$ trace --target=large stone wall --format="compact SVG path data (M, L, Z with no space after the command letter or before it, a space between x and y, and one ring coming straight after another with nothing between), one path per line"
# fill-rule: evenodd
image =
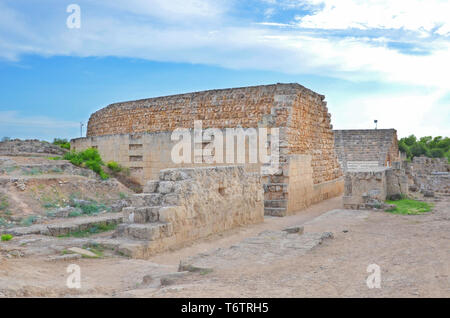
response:
M360 170L366 168L370 170L377 167L384 166L392 166L392 163L400 160L398 146L397 133L395 129L379 129L375 130L334 130L334 141L336 153L339 161L344 171L351 170Z
M305 155L311 158L308 169L302 169L301 173L308 173L315 188L321 189L323 198L339 195L341 171L334 149L334 139L328 111L324 97L298 84L278 84L271 85L208 91L156 98L113 104L92 114L88 126L88 137L72 140L73 149L80 150L90 147L97 148L105 161L114 160L131 169L132 176L142 184L156 176L161 169L188 166L197 166L201 164L177 165L172 162L170 154L173 143L170 139L170 133L177 128L193 128L195 120L202 120L202 129L213 128L280 128L280 168L278 173L264 178L265 188L272 190L265 192L266 214L285 215L288 208L286 202L267 202L280 199L285 201L307 194L293 192L290 197L286 194L282 185L289 183L290 157L298 155ZM259 171L261 165L245 163L246 171ZM290 188L294 191L300 191L300 188ZM303 206L300 204L291 204L291 206ZM316 202L309 199L305 202Z
M260 175L246 173L242 166L227 166L221 167L174 169L166 169L161 171L158 180L148 182L144 189L144 193L134 195L131 199L133 207L123 209L125 223L119 226L114 236L130 240L135 243L122 245L121 251L133 257L140 258L145 258L157 252L182 245L196 239L244 225L262 222L264 217L263 193Z
M284 167L284 171L282 176L269 176L270 182L265 184L265 208L266 214L277 216L295 213L313 204L329 198L337 196L343 193L344 181L342 177L326 182L318 184L314 184L313 180L312 155L290 155L287 162ZM276 181L283 181L282 183Z
M161 170L171 168L186 168L199 166L200 164L194 162L194 141L191 142L191 163L182 163L178 164L173 162L171 156L172 148L176 145L178 141L171 141L171 132L155 132L151 133L121 134L82 138L75 139L71 141L71 148L77 151L92 147L97 149L105 162L110 161L114 161L130 169L131 178L142 185L145 185L147 181L157 179ZM249 172L260 172L261 163L246 163L245 170ZM221 164L203 162L201 166L221 166L230 165L225 162ZM246 145L246 155L249 152L248 143Z

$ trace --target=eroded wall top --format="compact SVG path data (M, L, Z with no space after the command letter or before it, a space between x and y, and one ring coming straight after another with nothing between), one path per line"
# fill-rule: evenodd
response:
M286 112L276 113L274 119L271 115L272 108L277 104L287 105L290 101L282 99L282 95L296 95L305 92L310 95L323 99L324 97L305 88L298 84L276 84L269 85L206 91L132 101L112 104L92 114L89 120L87 133L88 137L95 136L144 132L154 132L171 131L177 128L193 128L193 120L202 120L203 128L252 127L257 127L265 122L276 121L271 124L280 127L285 126L288 114Z
M334 140L336 153L339 161L345 171L348 165L355 163L373 162L379 166L390 166L394 162L400 160L399 155L397 133L395 129L370 129L366 130L334 130Z

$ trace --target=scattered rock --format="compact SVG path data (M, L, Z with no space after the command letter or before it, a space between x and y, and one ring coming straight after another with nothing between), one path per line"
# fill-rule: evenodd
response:
M80 259L82 256L79 254L64 254L66 255L61 255L49 257L48 260L49 261L66 261Z
M304 233L304 227L302 226L291 226L293 227L289 227L282 230L284 231L291 234L298 233L300 235Z
M70 213L76 210L74 207L66 206L68 207L63 207L58 209L54 212L54 216L64 218L69 217Z
M111 211L114 212L121 212L123 208L128 207L129 205L129 203L125 200L121 200L111 205Z
M403 199L403 198L402 194L398 193L396 194L391 195L387 198L389 199L387 200L396 201Z
M212 272L213 270L212 268L202 267L195 266L191 264L180 261L179 267L178 268L178 272Z
M99 256L88 250L76 247L73 247L68 249L68 251L70 251L74 253L79 254L83 256L91 257L96 258Z

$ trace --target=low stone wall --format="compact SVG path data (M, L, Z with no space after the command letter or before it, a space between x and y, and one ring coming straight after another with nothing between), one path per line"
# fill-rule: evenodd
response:
M392 168L380 168L369 171L347 171L345 177L345 188L343 200L344 208L351 209L364 209L381 208L383 205L385 200L393 196L408 195L408 180L404 170L400 167L399 163Z
M125 224L119 225L115 236L136 241L128 248L122 248L122 252L136 258L145 258L157 252L182 245L196 239L244 225L262 222L264 217L263 197L263 190L260 177L255 174L247 173L242 166L171 169L167 169L160 171L159 180L148 182L144 189L144 193L132 196L132 206L123 210Z
M447 158L437 158L415 157L411 163L407 163L405 162L407 174L409 178L409 183L412 190L430 193L431 192L446 193L450 193L450 165L448 162Z

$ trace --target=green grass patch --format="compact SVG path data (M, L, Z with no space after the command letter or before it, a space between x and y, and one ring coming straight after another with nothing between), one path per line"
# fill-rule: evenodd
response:
M3 169L6 173L10 173L20 168L17 166L6 166L8 167L4 167Z
M47 157L48 160L52 160L57 161L58 160L62 160L64 159L60 156L56 156L54 157Z
M127 194L123 192L119 192L119 197L122 201L123 200L128 198L128 194Z
M30 168L32 169L27 169L24 171L24 175L30 176L39 175L43 173L39 168Z
M1 241L9 241L14 237L10 234L3 234L1 237Z
M403 200L393 201L386 201L386 203L395 205L396 207L392 209L386 210L386 212L395 213L393 214L412 215L416 215L424 213L431 211L433 205L429 203L419 201L410 199L401 199Z
M22 219L20 223L20 225L25 226L30 226L37 220L37 216L32 215Z
M115 230L117 226L117 224L99 224L97 225L91 226L91 227L87 229L82 231L72 232L68 234L57 236L60 238L68 237L72 237L79 238L88 237L92 235L97 234L104 232Z
M0 212L5 212L9 207L9 203L6 196L1 194L0 195Z

